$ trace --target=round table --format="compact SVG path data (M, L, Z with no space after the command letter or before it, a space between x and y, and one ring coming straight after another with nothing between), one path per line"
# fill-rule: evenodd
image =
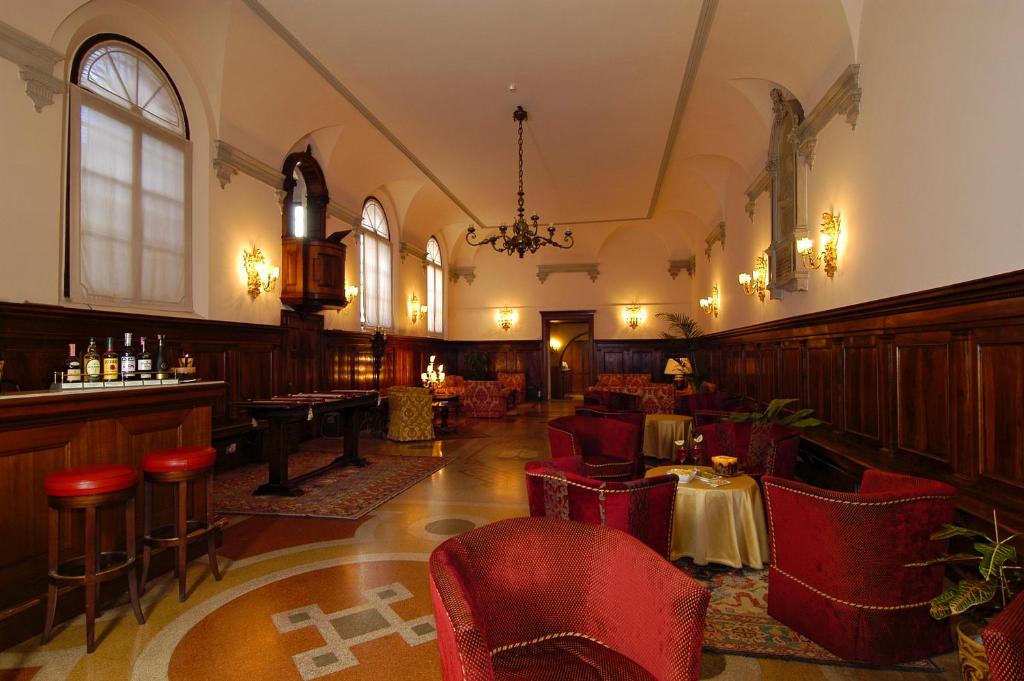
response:
M690 556L696 564L720 563L735 568L746 566L762 569L769 560L768 538L761 496L757 482L748 475L727 478L728 484L718 487L710 487L695 478L690 483L678 483L674 511L671 556L672 560ZM646 478L666 474L680 466L664 466L649 469ZM713 474L711 467L686 467L697 468L701 473Z
M691 432L693 419L688 415L665 414L648 414L645 420L643 444L643 452L645 456L673 461L677 460L676 452L678 448L674 443L678 441L685 441L688 445Z

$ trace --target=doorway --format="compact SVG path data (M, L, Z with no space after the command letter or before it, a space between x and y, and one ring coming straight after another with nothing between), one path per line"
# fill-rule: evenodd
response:
M572 396L582 396L583 390L594 383L595 378L594 314L593 310L542 312L542 354L545 359L543 375L543 394L545 399L563 399Z

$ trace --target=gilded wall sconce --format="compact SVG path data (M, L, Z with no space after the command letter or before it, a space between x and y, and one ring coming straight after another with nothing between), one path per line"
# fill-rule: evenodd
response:
M348 303L351 304L357 296L359 291L358 286L353 285L349 285L345 287L345 296Z
M410 299L409 304L409 314L412 324L416 324L419 319L426 316L429 307L425 305L421 305L417 295L413 294Z
M269 292L273 290L280 274L279 267L269 265L265 255L254 243L251 250L243 249L242 262L247 279L247 292L254 301L262 292Z
M500 328L505 331L509 331L514 323L515 317L514 311L508 307L503 307L499 309L497 316L497 323Z
M624 320L626 324L630 329L634 330L643 323L645 316L642 306L638 303L633 302L625 307Z
M756 257L754 268L751 273L742 273L738 276L738 280L746 295L752 295L756 294L761 302L764 302L766 293L767 283L767 273L768 271L767 258L763 255Z
M812 269L819 269L823 263L826 276L833 278L838 266L838 244L841 231L841 216L830 212L823 213L820 233L822 245L821 253L813 253L814 241L806 237L797 240L796 245L797 251L801 256L806 266Z
M702 311L717 318L720 310L720 294L718 286L714 285L710 296L705 298L701 298L699 302Z

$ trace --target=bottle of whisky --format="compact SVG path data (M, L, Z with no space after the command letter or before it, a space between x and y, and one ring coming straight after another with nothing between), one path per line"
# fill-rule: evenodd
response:
M172 377L164 346L165 334L157 334L158 346L154 363L154 367L156 374L156 378L161 379L168 379Z
M98 351L95 337L90 337L87 349L83 356L86 382L95 383L102 382L103 377L101 357Z
M102 357L103 371L103 381L117 381L119 377L119 355L115 348L114 337L108 337L107 342L107 347Z
M65 361L64 372L64 382L71 383L82 382L82 363L76 352L76 345L73 343L69 343L69 354Z
M126 332L124 335L124 346L122 349L120 359L120 370L124 380L135 380L138 378L137 373L137 356L134 348L132 345L132 333Z
M137 357L137 369L140 379L148 380L153 378L153 359L151 354L146 347L146 337L140 337L140 351Z

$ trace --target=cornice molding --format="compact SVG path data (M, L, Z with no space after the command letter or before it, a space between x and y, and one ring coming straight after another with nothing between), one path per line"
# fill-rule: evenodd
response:
M449 277L452 283L457 283L460 277L466 280L467 284L471 285L476 277L475 270L475 266L464 266L462 267L452 267L449 271Z
M668 260L668 272L672 279L676 279L679 273L685 269L688 273L692 280L696 267L696 256L691 254L690 258L678 260Z
M344 222L349 225L356 227L361 225L362 221L362 216L354 212L336 201L332 200L327 204L327 216L334 217Z
M726 237L726 223L722 221L706 236L705 241L706 243L705 254L709 262L710 262L713 245L717 242L721 244L721 247L724 252Z
M543 285L551 274L558 273L584 273L588 275L592 282L596 282L599 275L599 263L566 263L564 264L542 264L537 266L537 278Z
M410 255L426 264L426 251L406 241L400 241L399 248L400 258L403 263L408 255Z
M854 130L858 119L862 91L859 85L860 64L849 64L815 106L793 132L792 137L799 155L810 168L813 163L817 136L837 115L844 115L847 122Z
M648 219L652 218L662 187L688 101L702 57L718 4L718 0L703 0L690 49L683 77L677 97L676 104L646 217Z
M769 190L770 184L770 174L766 166L755 178L745 191L747 198L745 209L750 220L753 221L755 209L756 201L759 195Z
M32 101L36 112L41 112L44 107L53 103L54 96L65 93L67 89L66 83L52 74L56 64L64 59L64 55L32 37L5 23L0 20L0 56L12 62L18 66L20 76L26 84L26 93Z

